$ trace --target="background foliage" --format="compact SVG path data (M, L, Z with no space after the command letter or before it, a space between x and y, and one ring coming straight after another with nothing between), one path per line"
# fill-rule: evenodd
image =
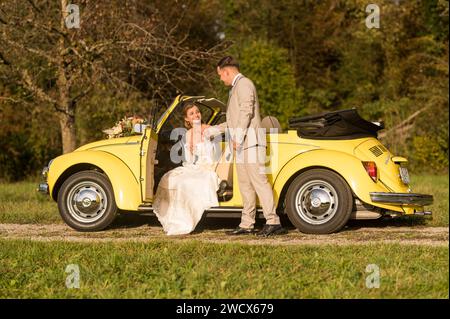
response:
M367 0L327 0L323 1L265 0L159 1L129 1L125 4L120 1L111 1L107 7L95 8L95 19L90 20L98 34L111 33L111 25L126 20L140 21L145 25L155 21L166 21L174 41L182 47L208 52L221 45L227 49L219 54L231 53L239 58L243 72L256 83L263 115L276 115L286 128L288 118L325 111L355 107L369 120L383 120L387 128L380 137L393 153L409 157L411 169L418 173L448 171L448 1L440 0L404 1L377 0L381 10L380 29L368 29L365 25ZM227 91L216 78L214 67L218 55L198 59L189 70L208 75L204 78L195 77L182 80L182 69L172 78L157 76L154 69L148 69L144 63L133 64L125 51L110 50L105 60L126 85L117 86L111 81L96 81L93 89L78 102L75 116L77 146L104 137L101 130L111 126L124 115L135 114L148 115L151 106L163 108L179 93L215 96L226 102ZM17 78L2 61L1 51L9 46L0 39L0 179L17 180L36 174L45 163L63 151L57 114L18 83ZM20 62L22 67L38 70L35 74L40 85L52 88L54 68L42 62L25 57ZM29 24L21 24L15 30L16 36L28 37L33 32ZM30 37L30 46L46 49L49 44L39 40L39 33ZM2 7L24 6L34 2L4 0ZM158 56L157 66L163 68L168 62L153 52L149 57ZM84 0L79 3L87 6L95 2ZM0 29L2 22L2 11L0 11ZM123 37L132 36L124 32Z

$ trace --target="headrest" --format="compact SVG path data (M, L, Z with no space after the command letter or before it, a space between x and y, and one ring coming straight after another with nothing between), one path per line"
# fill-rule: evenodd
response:
M271 116L267 116L263 118L261 122L261 127L266 129L267 130L274 128L278 130L278 133L281 133L282 129L280 124L278 120L275 117Z

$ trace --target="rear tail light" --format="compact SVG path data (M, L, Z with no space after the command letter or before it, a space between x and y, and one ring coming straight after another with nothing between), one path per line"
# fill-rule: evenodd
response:
M375 162L370 161L362 162L362 163L365 169L368 174L372 179L375 182L377 182L377 177L378 179L377 172L377 167Z

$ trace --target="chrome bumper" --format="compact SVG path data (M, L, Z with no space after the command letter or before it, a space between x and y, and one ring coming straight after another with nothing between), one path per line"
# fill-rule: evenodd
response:
M49 194L49 187L47 183L40 183L38 187L37 191L43 194Z
M433 196L424 194L404 193L393 193L375 192L371 192L370 195L372 202L379 203L399 205L408 205L425 206L433 204Z

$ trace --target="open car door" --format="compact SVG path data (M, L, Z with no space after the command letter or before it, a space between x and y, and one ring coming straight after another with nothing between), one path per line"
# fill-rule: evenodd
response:
M150 127L146 127L144 138L142 140L140 155L141 157L140 162L141 172L141 176L140 180L142 201L144 202L151 203L153 200L154 178L154 167L157 163L156 158L156 153L158 140L158 136L154 130Z
M143 201L147 203L151 203L153 199L153 193L163 174L181 164L178 162L173 162L170 156L172 147L179 141L173 139L172 133L174 129L184 129L184 120L183 107L188 103L195 103L202 113L202 118L206 124L211 124L226 106L223 103L213 98L209 99L202 96L184 96L180 95L175 98L173 102L164 112L156 122L152 131L146 131L141 150L141 185Z

